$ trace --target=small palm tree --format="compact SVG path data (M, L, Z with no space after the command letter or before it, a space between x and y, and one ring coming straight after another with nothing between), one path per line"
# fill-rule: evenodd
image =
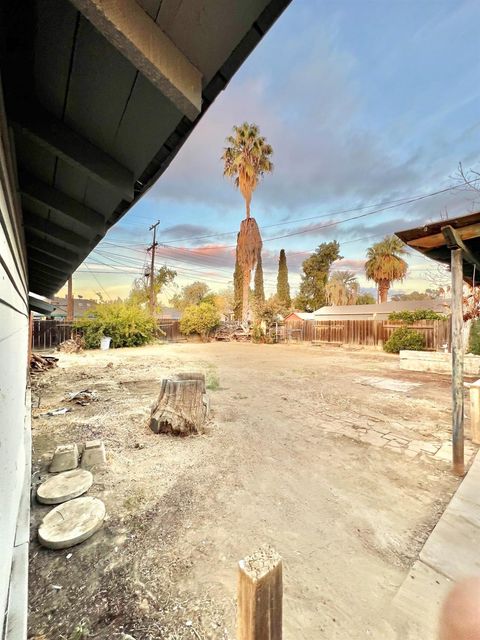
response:
M260 134L258 125L245 123L233 127L233 135L227 137L222 159L224 163L224 176L233 179L236 187L240 189L246 205L246 219L250 218L250 207L252 196L258 184L260 178L265 174L273 171L273 164L270 159L273 153L273 149Z
M359 286L358 282L354 273L349 271L336 271L331 277L325 287L326 298L329 305L350 305L355 304L358 296Z
M406 262L401 256L406 254L405 246L403 242L395 236L386 236L383 240L373 245L367 251L367 260L365 264L365 271L367 279L372 280L376 283L378 290L378 298L381 303L387 302L388 292L393 281L402 281L405 277L407 272L408 266Z
M246 209L246 218L242 220L237 238L237 247L236 252L238 267L242 274L242 319L247 322L249 313L249 292L251 273L255 266L261 258L262 241L258 226L254 218L250 218L250 208L252 196L261 177L273 170L273 165L270 159L273 153L273 149L260 134L258 126L254 124L245 123L233 127L233 134L226 138L227 145L224 149L222 156L224 164L224 176L231 178L244 197Z

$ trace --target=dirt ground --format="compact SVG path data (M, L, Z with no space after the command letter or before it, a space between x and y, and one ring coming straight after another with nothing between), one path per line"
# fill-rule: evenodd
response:
M36 528L48 509L33 502L30 591L30 636L54 640L63 638L210 639L235 639L236 568L238 560L266 542L274 546L284 560L284 640L390 638L392 632L385 621L389 603L458 484L440 454L450 426L450 390L448 377L399 371L397 357L373 351L291 345L262 345L227 343L195 344L186 343L60 356L59 367L37 377L33 390L34 486L44 478L55 444L103 438L108 452L108 467L96 471L90 494L104 500L108 516L102 529L84 544L62 551L45 550L36 543ZM213 414L204 435L181 439L152 433L147 426L150 407L158 393L160 380L177 371L206 371ZM67 405L65 393L87 388L97 391L99 400L63 416L37 417L49 409Z

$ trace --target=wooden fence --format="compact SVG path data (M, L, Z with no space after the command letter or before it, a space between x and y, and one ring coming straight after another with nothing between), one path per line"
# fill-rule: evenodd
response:
M54 348L62 342L71 338L74 330L73 323L60 320L46 319L48 320L33 320L32 329L32 348L38 350L45 350Z
M158 327L166 334L161 338L167 341L177 341L184 338L180 331L180 321L168 318L158 318Z
M401 322L366 320L320 321L310 320L305 322L304 340L321 343L369 345L374 346L384 344L395 330L405 325ZM425 339L425 349L430 350L443 350L445 343L450 349L450 319L444 320L426 320L418 321L408 327L421 333Z

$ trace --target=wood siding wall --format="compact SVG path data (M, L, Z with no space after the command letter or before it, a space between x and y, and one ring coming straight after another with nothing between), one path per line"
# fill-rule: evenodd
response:
M26 599L28 544L28 514L30 478L30 425L26 409L29 320L26 259L18 196L16 190L9 134L5 124L2 99L0 94L0 363L0 555L0 638L10 637L10 633L17 633L17 637L26 637L26 624L27 604ZM15 611L9 606L8 593L15 594Z

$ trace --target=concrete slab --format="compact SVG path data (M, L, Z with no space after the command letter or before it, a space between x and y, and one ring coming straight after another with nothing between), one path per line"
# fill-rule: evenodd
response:
M403 393L407 393L411 390L421 385L421 383L417 383L388 378L367 376L358 378L354 381L360 384L391 391L395 391Z
M91 486L93 482L93 477L91 473L84 469L76 469L64 472L50 478L40 485L37 490L37 501L44 504L59 504L78 497L87 491Z
M412 567L402 586L397 593L392 603L393 609L392 613L391 624L399 639L406 640L436 640L439 612L444 599L453 585L453 581L437 572L418 560Z
M92 441L87 441L85 444L85 448L82 455L81 464L82 468L88 468L100 465L106 464L106 455L104 443L100 440L94 440Z
M97 498L91 497L81 497L59 505L50 511L43 520L38 531L39 540L42 545L51 549L62 549L79 544L90 537L101 528L105 515L105 504Z
M76 444L67 444L65 445L59 445L55 451L49 469L49 471L53 473L66 471L74 469L78 466L78 460L79 456L78 449Z
M26 613L28 610L28 554L29 546L27 542L14 548L12 562L12 570L10 578L10 586L8 599L7 614L5 622L5 633L4 640L24 640L27 636L27 617Z

